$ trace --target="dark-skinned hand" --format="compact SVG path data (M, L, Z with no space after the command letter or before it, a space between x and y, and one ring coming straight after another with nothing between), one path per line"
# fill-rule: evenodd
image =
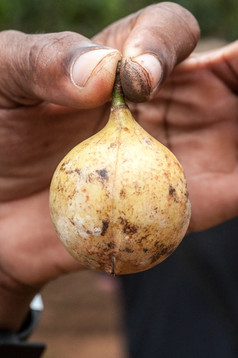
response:
M238 215L237 157L238 137L237 121L238 115L238 42L234 43L214 52L189 56L199 38L199 29L196 21L188 11L173 3L162 3L146 8L115 23L90 40L78 34L69 32L40 35L29 35L14 31L0 32L1 53L0 58L0 224L0 327L17 330L23 321L31 299L45 283L65 273L83 268L66 251L57 238L50 218L48 206L49 183L54 170L60 160L71 148L103 127L108 119L111 94L118 60L122 59L122 82L126 96L131 100L130 107L139 123L156 138L165 144L177 155L185 170L192 207L191 231L205 229Z

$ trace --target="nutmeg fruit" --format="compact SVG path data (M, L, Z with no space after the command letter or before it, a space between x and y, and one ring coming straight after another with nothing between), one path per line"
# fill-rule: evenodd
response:
M180 243L188 228L191 212L185 177L181 164L169 150L150 135L136 122L124 101L118 77L114 89L111 112L108 122L104 128L96 134L79 144L68 153L58 166L53 176L50 189L50 210L52 219L59 237L63 244L72 256L86 267L115 275L133 273L148 269L158 264L171 254Z

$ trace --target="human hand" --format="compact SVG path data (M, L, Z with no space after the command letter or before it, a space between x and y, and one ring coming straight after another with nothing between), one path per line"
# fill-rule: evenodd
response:
M50 180L55 167L68 150L103 127L108 117L110 96L114 80L117 63L123 53L124 58L122 78L127 96L138 100L148 98L152 90L170 74L177 62L182 61L193 49L199 35L199 29L192 15L178 5L169 3L162 3L147 8L113 25L94 38L94 43L80 35L72 33L37 35L27 35L13 31L1 32L0 37L1 54L0 59L0 126L1 130L0 147L0 197L1 201L0 214L0 322L1 328L18 329L27 311L29 302L36 292L48 281L63 274L82 267L69 255L57 239L49 214L48 205L48 193ZM130 73L139 73L131 83L127 81ZM144 53L147 57L136 57L140 64L137 66L133 58ZM143 71L141 65L146 66L146 60L150 72ZM160 58L161 64L156 60L156 56ZM108 49L102 45L113 47Z
M177 38L178 28L174 27L167 32L164 39L164 31L159 31L154 38L149 37L146 31L136 33L132 32L122 50L124 55L122 65L122 79L123 89L126 96L134 102L147 100L147 103L130 103L129 106L136 119L150 134L170 148L182 163L187 179L189 195L192 206L192 215L188 231L197 231L206 229L221 223L238 215L238 98L238 41L217 50L199 54L193 54L174 69L174 57L178 62L178 51L174 54L176 46L184 53L183 45L188 45L188 41L180 43L181 38ZM153 54L158 58L162 66L161 71L151 65L148 77L137 64L136 60L144 66L143 61L150 61L140 54ZM109 27L96 37L97 41L101 41L108 45L113 45ZM193 25L190 40L197 37L198 33ZM140 45L143 37L151 40ZM167 2L163 6L169 10ZM130 80L133 73L133 81Z
M206 229L221 223L238 215L238 97L238 41L219 49L203 53L194 54L177 66L173 73L167 80L161 91L145 104L131 104L131 108L139 123L149 132L168 147L178 158L183 166L187 180L189 195L192 207L192 215L188 231L197 231Z

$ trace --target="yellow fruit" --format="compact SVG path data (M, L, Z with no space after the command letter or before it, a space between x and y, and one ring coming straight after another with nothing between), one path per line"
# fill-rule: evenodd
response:
M162 261L174 251L186 233L190 218L190 207L185 179L182 167L174 155L164 146L151 136L135 121L116 87L112 109L108 123L101 131L81 143L69 152L57 167L52 180L50 192L50 211L57 232L62 242L71 255L86 267L116 275L138 272L151 268Z

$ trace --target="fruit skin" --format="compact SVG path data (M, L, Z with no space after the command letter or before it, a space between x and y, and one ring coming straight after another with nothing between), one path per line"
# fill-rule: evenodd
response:
M50 191L50 206L51 216L58 234L62 242L71 255L88 268L106 272L115 275L133 273L148 269L158 264L171 254L180 243L188 228L191 212L186 183L182 167L174 155L164 146L147 133L134 119L126 106L118 104L112 111L107 125L98 133L84 141L69 152L57 167L52 180Z

